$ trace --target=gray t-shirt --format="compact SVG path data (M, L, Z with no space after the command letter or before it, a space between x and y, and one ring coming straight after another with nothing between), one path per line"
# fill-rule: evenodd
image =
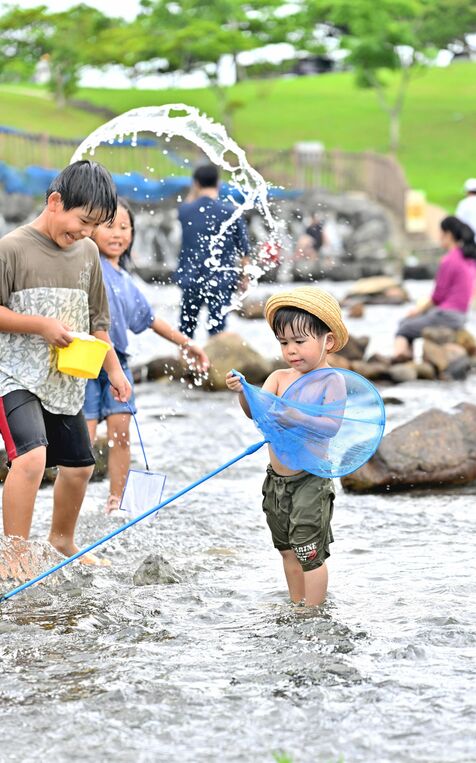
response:
M91 333L109 328L109 311L97 246L91 239L87 238L78 241L66 249L61 249L49 238L27 224L0 238L0 304L18 313L56 318L69 326L72 331ZM56 350L39 335L0 332L0 396L19 389L26 389L37 395L46 409L53 413L75 414L82 408L86 380L60 373L56 367Z

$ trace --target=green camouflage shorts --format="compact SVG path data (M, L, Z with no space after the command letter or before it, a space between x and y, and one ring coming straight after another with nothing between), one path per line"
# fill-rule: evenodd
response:
M331 524L335 494L332 479L321 478L307 472L301 472L296 475L286 477L276 474L269 465L263 487L263 509L271 532L274 545L279 551L293 549L304 571L309 571L320 567L330 555L329 545L333 540Z

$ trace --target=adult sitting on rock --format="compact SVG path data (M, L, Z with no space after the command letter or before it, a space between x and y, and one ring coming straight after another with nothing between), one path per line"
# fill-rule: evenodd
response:
M403 362L413 359L412 345L414 340L422 335L423 329L428 326L444 326L457 330L463 327L473 294L476 282L476 247L473 230L456 217L450 216L443 219L440 225L442 246L447 249L447 253L442 259L439 265L431 298L411 309L398 326L394 346L393 362Z

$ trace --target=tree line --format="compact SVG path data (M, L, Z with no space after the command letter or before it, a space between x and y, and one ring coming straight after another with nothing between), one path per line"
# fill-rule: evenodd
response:
M82 66L102 67L114 64L124 67L132 83L145 73L190 72L199 69L207 73L211 87L219 88L218 71L222 57L229 54L234 59L238 79L246 78L246 71L239 63L238 54L276 43L289 43L298 54L318 55L326 52L326 40L332 37L345 53L346 65L352 69L359 86L373 89L389 119L389 148L394 152L398 149L400 120L405 98L411 80L433 61L438 50L445 49L460 52L467 50L469 34L476 33L476 4L470 0L321 0L216 0L141 0L138 16L130 23L119 17L109 17L83 2L63 12L50 12L43 6L26 9L4 3L0 15L0 81L29 81L41 59L47 60L50 74L49 86L58 105L63 105L77 91ZM233 108L223 91L220 98L225 108Z

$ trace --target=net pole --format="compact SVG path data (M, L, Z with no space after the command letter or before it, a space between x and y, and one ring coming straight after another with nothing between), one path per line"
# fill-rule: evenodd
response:
M50 575L76 560L85 554L93 550L104 543L120 534L150 515L158 511L209 479L218 474L241 459L255 452L263 446L267 441L263 440L248 447L241 453L222 465L205 475L164 501L131 520L121 527L117 528L98 540L57 564L51 568L32 579L18 586L0 597L0 603L4 602L20 592L41 581Z

